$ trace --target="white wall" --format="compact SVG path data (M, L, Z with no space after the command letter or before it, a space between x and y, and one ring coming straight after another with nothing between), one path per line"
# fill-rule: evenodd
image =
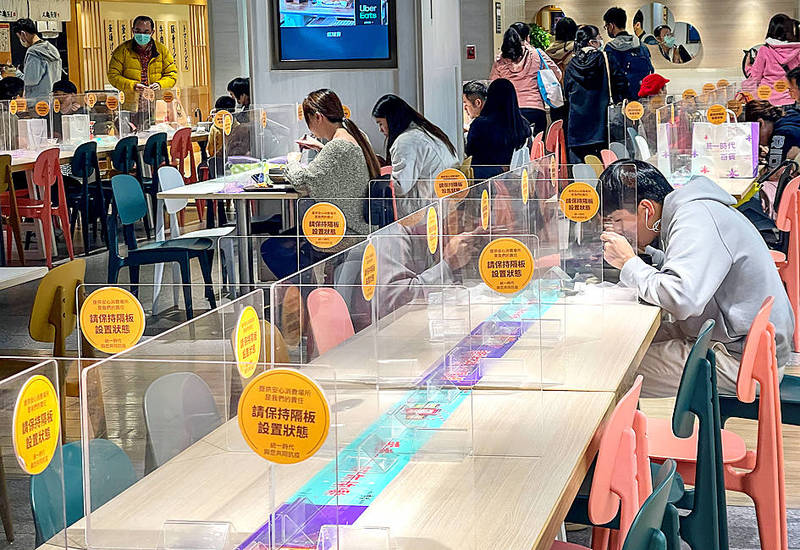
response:
M384 154L384 140L371 116L371 111L377 99L387 93L394 93L402 97L412 105L418 106L418 72L416 18L417 0L397 0L398 52L398 69L358 70L271 70L272 40L270 29L270 8L266 0L247 0L251 59L251 84L253 89L254 103L265 104L298 103L311 91L327 87L336 91L343 103L350 107L353 119L369 137L377 153Z
M226 87L229 81L236 77L248 76L250 72L248 53L245 0L208 0L210 56L211 89L212 95L211 101L212 105L218 96L227 95Z
M495 53L493 36L494 32L494 0L461 0L461 42L462 76L464 81L486 79L489 74ZM466 45L476 45L476 60L466 60Z

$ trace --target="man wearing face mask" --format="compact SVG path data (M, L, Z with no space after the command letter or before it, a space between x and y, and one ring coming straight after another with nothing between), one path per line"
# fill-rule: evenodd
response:
M23 47L27 48L24 64L25 97L31 99L46 99L50 94L53 83L61 80L62 63L59 51L49 42L42 39L32 19L24 18L15 22L12 29Z
M602 235L605 261L620 270L621 285L636 289L639 298L663 309L672 318L662 324L640 365L638 372L644 376L642 397L666 397L676 395L686 358L703 323L710 318L716 322L712 335L720 393L735 395L739 366L746 336L752 322L766 297L773 296L775 300L770 319L774 326L780 377L791 358L794 319L790 303L767 247L754 226L733 207L736 200L705 176L695 176L684 186L674 191L662 174L647 162L626 160L617 162L607 168L600 177L604 212L611 227ZM654 265L650 266L637 256L625 234L637 240L639 247L652 257ZM635 201L625 201L623 196L632 194L634 187L637 193ZM662 250L648 246L660 237Z
M107 75L110 83L125 94L124 110L140 111L141 104L147 97L146 89L158 90L175 87L178 69L171 54L166 46L153 39L155 28L154 20L147 16L139 16L134 19L132 29L134 37L118 46L112 54Z
M659 50L664 58L673 63L678 64L686 63L692 60L692 56L683 45L676 45L676 39L671 28L667 25L661 25L654 30L654 34L657 40L659 46Z

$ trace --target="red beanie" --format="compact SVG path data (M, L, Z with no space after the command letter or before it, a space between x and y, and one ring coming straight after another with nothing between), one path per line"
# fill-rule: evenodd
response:
M641 98L651 96L658 94L669 81L660 75L654 73L646 76L642 81L638 96Z

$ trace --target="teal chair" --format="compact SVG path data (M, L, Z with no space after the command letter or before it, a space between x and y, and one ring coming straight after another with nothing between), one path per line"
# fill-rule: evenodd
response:
M141 187L133 176L125 174L112 177L112 186L114 198L118 213L123 225L123 232L128 251L126 257L120 256L118 243L116 215L112 213L108 219L108 237L109 249L108 272L108 283L113 285L117 282L120 269L125 266L129 267L132 292L137 296L138 290L140 266L175 262L179 265L183 287L185 305L188 319L193 318L190 260L195 258L199 262L206 288L206 296L212 309L217 307L212 285L211 274L214 250L214 245L212 239L199 237L151 242L139 247L136 238L134 224L145 217L147 212L147 204Z
M653 492L644 502L635 517L622 546L622 550L668 550L667 540L664 534L660 529L676 476L676 463L670 459L660 466L655 475ZM570 543L556 542L551 546L551 550L583 550L584 547Z
M133 135L120 139L111 154L111 161L114 171L118 174L124 174L133 175L140 186L144 186L143 177L142 164L139 155L139 144L137 136ZM104 188L107 199L112 202L112 206L116 207L111 186L106 181ZM145 216L144 224L148 241L151 237L151 227L149 219Z
M675 505L679 508L691 510L688 515L679 518L677 508L667 505L663 528L670 543L669 550L679 550L680 546L671 544L679 527L681 537L695 550L727 550L729 546L728 540L720 410L716 376L714 351L710 347L714 321L710 319L704 323L690 352L682 376L671 421L648 420L648 439L651 459L658 462L670 459L671 452L675 445L675 438L689 439L693 434L695 417L699 422L698 431L695 489L685 491L685 496Z
M62 502L58 496L61 492L61 476L55 459L43 473L31 477L30 496L35 527L36 547L40 546L64 529L64 516L66 516L66 523L69 527L84 516L84 496L81 443L76 441L63 445L63 473L66 511L62 510ZM138 480L131 462L126 453L111 441L103 439L90 440L91 501L93 510L97 509L132 485Z
M796 426L800 426L800 377L786 374L780 384L780 392L782 423ZM723 427L729 418L740 418L758 421L759 400L758 395L753 403L743 403L735 396L720 396L720 404Z

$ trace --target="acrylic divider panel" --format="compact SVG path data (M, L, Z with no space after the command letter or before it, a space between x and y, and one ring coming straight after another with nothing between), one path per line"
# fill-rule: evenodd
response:
M656 132L658 116L658 112L665 104L665 98L661 96L653 96L609 106L607 111L608 143L622 143L627 154L623 157L619 157L619 152L615 152L620 160L627 158L639 158L646 161L656 152ZM581 162L585 159L570 159L571 162L576 161Z
M102 91L76 94L58 92L53 95L49 116L52 129L53 138L57 140L62 149L71 150L88 141L96 141L99 146L113 147L120 138L131 134L130 117L122 115L120 98L125 95L115 92Z
M374 419L374 389L358 387L347 397L340 396L335 375L323 366L292 365L292 378L311 380L313 385L294 385L265 378L266 366L260 364L251 384L232 400L226 395L225 382L237 367L234 362L133 360L118 356L102 360L83 374L104 380L116 378L118 382L104 391L89 389L82 398L85 430L82 449L91 463L106 447L116 446L116 461L125 465L103 476L84 465L86 518L78 527L85 527L88 547L157 549L167 539L177 547L185 547L192 538L227 537L231 547L243 547L257 540L267 548L292 548L313 546L322 524L338 524L353 511L340 508L336 492L312 490L316 478L337 480L338 431L352 420L360 423L359 412ZM119 414L110 403L116 391L124 392L128 413L121 414L119 431L103 439L92 438L87 429L99 420L86 413L97 400L103 399L107 423ZM96 498L110 482L125 488L103 501ZM350 398L368 409L341 410ZM226 411L232 404L236 413L228 418ZM278 372L278 364L269 373Z
M12 158L19 157L33 161L38 153L57 144L52 135L52 130L49 118L50 105L50 98L44 98L22 98L0 101L0 146L0 150L11 153Z
M80 481L73 476L79 472L81 456L79 441L62 441L65 419L73 419L77 410L73 399L66 403L69 413L65 409L65 399L62 392L63 384L56 361L25 358L0 357L0 361L7 372L17 372L0 381L0 422L3 434L7 437L3 463L5 491L11 498L11 506L6 502L10 523L6 528L6 534L16 532L17 544L34 533L24 533L24 526L30 526L32 510L35 530L35 544L31 541L31 548L47 544L53 548L83 547L83 533L70 526L82 516L82 510L67 506L65 502L65 489L70 495L70 501L81 490Z

